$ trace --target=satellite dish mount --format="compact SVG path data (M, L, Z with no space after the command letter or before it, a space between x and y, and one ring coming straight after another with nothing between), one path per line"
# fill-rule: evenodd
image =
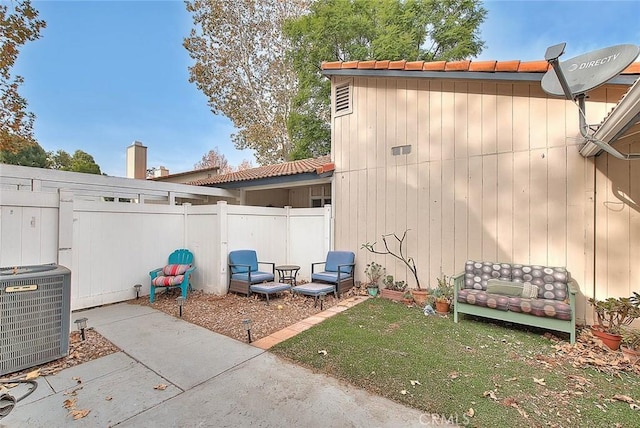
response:
M585 106L586 93L604 84L619 74L631 64L640 55L640 48L635 45L619 45L601 49L577 56L561 63L559 59L563 54L567 43L561 43L547 48L545 55L545 59L552 67L543 77L541 82L543 90L551 95L564 96L567 100L578 101L580 129L581 134L586 140L595 144L600 148L616 157L623 160L640 159L640 154L622 154L606 143L595 138L589 131L593 129L586 123Z

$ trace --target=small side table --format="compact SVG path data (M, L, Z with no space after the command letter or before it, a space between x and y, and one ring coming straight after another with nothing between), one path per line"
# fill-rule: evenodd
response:
M296 286L296 277L299 270L301 266L295 265L280 265L275 267L276 272L278 270L279 282L283 283L288 282L291 286Z

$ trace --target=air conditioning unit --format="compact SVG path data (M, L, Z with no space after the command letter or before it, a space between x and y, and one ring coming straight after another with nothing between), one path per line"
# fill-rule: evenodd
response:
M42 265L0 268L0 376L9 373L36 366L68 355L69 347L70 299L70 270L65 267L53 264Z

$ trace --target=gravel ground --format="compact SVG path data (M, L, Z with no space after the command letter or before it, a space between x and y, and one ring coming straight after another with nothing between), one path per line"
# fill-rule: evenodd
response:
M204 294L201 290L190 293L184 304L182 316L184 320L244 342L247 338L247 332L243 326L242 321L249 318L252 322L251 334L253 340L258 340L321 311L320 304L314 307L314 299L310 297L300 296L293 297L288 291L269 298L271 304L267 305L264 296L255 294L249 297L232 293L221 295ZM179 317L179 308L175 299L179 296L179 290L175 289L157 296L154 303L150 304L148 298L129 301L133 304L139 304L152 307L173 316ZM327 296L322 309L326 309L338 303L333 296ZM343 298L349 297L353 294L346 293Z

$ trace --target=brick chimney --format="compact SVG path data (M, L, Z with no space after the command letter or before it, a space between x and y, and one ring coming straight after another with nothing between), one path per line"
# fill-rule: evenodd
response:
M146 179L147 173L147 147L142 145L142 143L138 141L134 141L131 145L127 147L126 158L126 178Z

